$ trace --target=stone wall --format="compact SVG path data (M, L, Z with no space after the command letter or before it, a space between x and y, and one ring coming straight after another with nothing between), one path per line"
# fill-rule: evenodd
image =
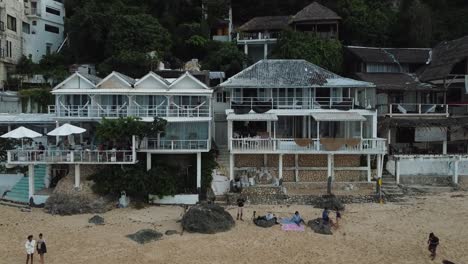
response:
M451 185L452 181L452 176L434 175L430 176L426 175L400 175L400 184L415 185L444 185L448 186Z

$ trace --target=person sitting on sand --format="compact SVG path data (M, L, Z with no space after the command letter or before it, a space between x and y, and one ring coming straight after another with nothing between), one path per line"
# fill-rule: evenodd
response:
M431 259L434 260L436 256L436 249L439 244L439 238L434 235L435 234L431 232L429 235L429 239L427 243L429 244L428 250L431 252Z
M276 220L278 219L275 214L273 214L270 212L269 212L264 216L260 216L256 217L256 210L255 212L254 210L253 215L254 222L259 220L270 221L272 220L276 223L274 224L278 224L280 223Z
M327 225L329 224L330 226L334 226L334 225L333 221L329 218L329 212L328 208L325 207L322 213L322 219L323 223Z
M298 211L296 211L291 220L293 222L299 226L300 226L300 224L301 222L305 224L305 222L300 215Z
M25 247L27 255L26 264L28 264L29 262L29 260L31 260L30 263L32 264L33 264L33 257L35 250L36 241L34 240L33 239L33 235L29 235L25 244Z

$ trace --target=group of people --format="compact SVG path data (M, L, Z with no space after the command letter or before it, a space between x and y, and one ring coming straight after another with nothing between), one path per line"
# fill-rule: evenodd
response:
M330 212L328 208L324 208L323 212L322 213L322 220L324 224L329 225L336 228L338 227L339 220L341 219L341 213L338 209L336 212L336 218L335 222L332 221L329 216ZM306 224L304 220L300 215L298 211L297 210L293 216L292 215L291 222L293 222L299 226L302 223Z
M30 263L33 264L33 259L35 251L37 251L37 252L40 257L40 264L44 264L44 254L47 253L47 249L45 240L43 237L43 233L39 234L39 239L37 242L33 239L33 235L29 235L25 244L25 247L27 255L26 264Z

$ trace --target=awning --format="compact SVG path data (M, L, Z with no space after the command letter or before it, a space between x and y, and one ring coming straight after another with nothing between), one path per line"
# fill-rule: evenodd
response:
M238 115L234 114L230 114L227 116L227 120L234 121L277 121L278 119L277 115L275 114L268 113L258 114L254 113L250 113L248 114L242 114Z
M320 112L318 113L311 113L311 115L314 119L316 121L366 121L366 118L360 114L355 112Z

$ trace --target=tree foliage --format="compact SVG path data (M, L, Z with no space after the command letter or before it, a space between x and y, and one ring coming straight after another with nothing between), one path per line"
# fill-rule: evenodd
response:
M202 61L202 68L207 70L218 71L224 71L228 77L233 75L237 73L242 70L244 65L248 64L248 58L243 52L239 50L235 43L224 42L210 41L207 46L208 55Z
M117 119L109 119L103 118L96 128L96 135L101 139L107 141L130 140L133 135L137 136L141 139L145 137L155 137L159 134L164 132L167 122L167 121L161 118L155 117L153 122L142 122L140 118L131 116L127 117L121 117Z
M273 51L274 57L280 59L304 59L315 64L334 72L340 72L342 65L342 46L340 42L336 40L329 40L321 38L313 34L306 34L298 32L288 31L284 31L281 35L275 48Z

